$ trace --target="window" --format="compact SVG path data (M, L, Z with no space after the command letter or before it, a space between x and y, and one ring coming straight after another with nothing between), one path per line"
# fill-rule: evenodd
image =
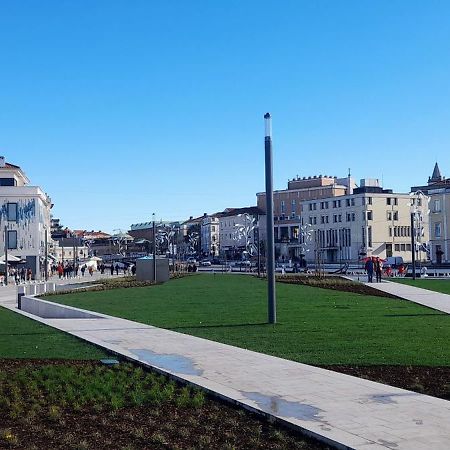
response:
M338 222L342 222L342 216L340 213L338 216Z
M333 223L337 223L338 221L338 217L335 213L335 215L333 215Z
M391 211L387 211L387 220L390 221L392 220L392 213Z
M351 206L355 206L355 200L353 197L351 200Z
M434 232L435 230L435 238L441 238L441 223L439 222L437 223L435 223Z
M354 222L356 218L356 217L355 213L351 213L351 221Z
M324 224L325 222L325 216L321 216L321 222L319 223Z
M441 199L438 199L434 200L434 207L433 212L439 212L441 211L440 200Z
M400 244L395 244L395 249L394 247L395 251L400 251Z
M17 231L13 230L8 230L7 239L8 237L8 249L17 249Z
M291 212L294 213L295 216L296 206L296 201L297 200L293 199L291 201Z
M349 207L350 205L350 199L346 199L346 206Z
M281 201L281 214L284 214L285 212L285 201Z
M386 199L386 205L391 205L391 199L392 198L388 197Z
M351 221L351 217L350 213L346 213L346 221L349 222Z
M13 178L1 178L0 181L0 186L15 186L16 184L15 179Z
M17 203L8 203L7 206L7 211L8 221L16 221L18 220L17 207Z
M398 211L394 211L393 214L393 219L394 221L398 221L398 216L399 218L398 213Z
M211 231L214 232L215 232L215 226L211 226Z
M367 220L373 220L373 212L371 211L367 211Z

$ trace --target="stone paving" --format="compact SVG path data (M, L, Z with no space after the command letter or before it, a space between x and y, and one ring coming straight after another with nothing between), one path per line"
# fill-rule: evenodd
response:
M345 278L354 281L359 281L370 287L396 296L412 302L450 314L450 295L441 293L441 292L432 291L407 284L397 283L383 279L381 283L367 283L361 280L367 279L367 276L362 277L346 276Z
M450 295L408 285L384 280L383 282L379 283L374 282L372 283L364 283L365 285L390 294L395 295L403 299L410 301L450 314Z
M8 288L0 293L0 305L51 326L168 374L174 377L201 387L251 410L261 412L340 448L369 449L443 450L450 448L450 402L330 371L154 327L97 313L98 318L86 319L45 319L18 311L15 307L14 289Z

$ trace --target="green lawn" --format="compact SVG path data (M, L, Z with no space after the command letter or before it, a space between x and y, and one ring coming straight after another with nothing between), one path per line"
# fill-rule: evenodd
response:
M107 354L96 347L85 343L74 337L39 323L1 307L0 308L0 358L67 359L99 359L105 357Z
M170 329L302 362L314 364L388 364L411 365L450 365L450 317L445 314L405 301L347 293L299 285L277 284L278 322L277 326L267 325L266 282L249 276L204 274L170 281L164 285L142 288L133 288L65 295L49 298L51 300Z
M418 287L447 294L450 294L450 280L444 279L439 279L425 278L423 279L418 279L414 280L410 279L394 279L392 280L400 283Z

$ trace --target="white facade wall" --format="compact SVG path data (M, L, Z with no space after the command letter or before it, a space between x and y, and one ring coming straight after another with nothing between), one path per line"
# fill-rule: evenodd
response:
M430 199L429 207L430 215L429 219L430 223L429 231L430 235L430 240L431 258L432 262L437 264L448 263L450 262L450 237L449 233L450 217L450 188L443 187L439 189L429 191Z
M5 251L5 230L16 233L9 233L10 239L10 247L13 242L13 235L17 236L17 243L16 248L9 248L8 254L27 260L27 264L38 278L40 277L41 268L40 261L44 258L45 252L45 229L48 229L48 239L50 242L50 212L51 204L50 200L47 196L39 187L29 186L0 186L0 224L1 228L0 237L0 251L3 255ZM8 216L8 204L17 204L17 214L15 220Z
M219 239L219 229L220 225L218 217L214 216L207 216L202 220L201 227L201 249L203 254L213 256L218 256L220 244Z

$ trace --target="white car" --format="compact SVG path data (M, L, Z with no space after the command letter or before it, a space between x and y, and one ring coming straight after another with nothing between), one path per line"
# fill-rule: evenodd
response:
M211 266L211 261L207 260L203 260L205 261L201 261L200 265L203 266Z
M196 259L192 257L190 257L185 261L189 264L196 264Z

